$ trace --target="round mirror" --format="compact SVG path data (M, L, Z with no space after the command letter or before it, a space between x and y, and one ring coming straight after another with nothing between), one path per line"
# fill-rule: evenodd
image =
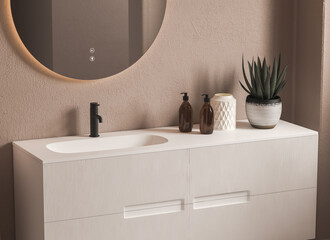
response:
M158 33L162 23L166 6L166 0L48 0L11 0L12 15L18 33L22 41L31 54L42 64L53 71L67 77L88 80L104 78L119 73L133 64L148 50Z

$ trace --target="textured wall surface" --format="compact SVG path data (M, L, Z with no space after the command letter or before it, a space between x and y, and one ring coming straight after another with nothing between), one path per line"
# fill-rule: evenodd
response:
M320 122L320 102L321 80L322 43L323 1L321 0L298 0L297 11L297 26L296 30L297 34L296 39L296 62L295 66L296 70L293 95L295 96L293 104L294 104L295 113L294 118L297 124L316 130L319 130ZM313 96L311 98L305 96Z
M317 229L317 233L318 239L330 239L330 147L330 99L330 1L326 0L324 7L324 25L323 42L324 40L323 49L323 73L322 80L321 103L321 115L320 138L320 142L318 180L318 202L317 223L318 221Z
M27 53L17 37L9 12L9 0L0 0L0 210L0 240L14 240L14 199L13 192L12 141L87 133L89 129L89 102L96 101L101 102L100 113L105 121L100 127L101 132L171 125L177 124L178 108L181 103L180 91L189 91L194 111L195 121L198 121L198 114L202 101L201 93L230 92L237 98L238 110L238 118L245 118L244 104L246 94L239 88L238 79L242 79L241 68L241 57L244 52L246 59L256 55L272 57L281 50L284 62L289 64L288 85L282 94L284 105L283 118L289 120L293 117L291 88L294 48L294 0L168 0L164 22L159 34L153 45L145 55L132 67L117 75L99 81L77 81L64 78L48 71L41 66Z

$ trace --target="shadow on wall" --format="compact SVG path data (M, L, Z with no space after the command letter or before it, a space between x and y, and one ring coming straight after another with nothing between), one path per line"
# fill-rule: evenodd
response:
M219 79L220 77L216 75L214 78L218 80L216 80L215 91L216 89L215 93L233 93L235 88L235 85L238 84L238 80L235 77L235 71L234 69L230 71L227 71L222 79L222 83L221 85Z
M12 240L15 238L14 227L14 202L13 179L13 160L12 145L0 136L0 203L0 240ZM0 27L3 31L8 41L8 42L12 43L12 47L15 48L14 45L19 46L20 49L25 48L24 47L17 35L16 31L13 24L10 12L10 0L0 0ZM17 51L18 54L27 62L31 61L32 56L27 53L23 54L23 51Z
M209 97L213 97L214 87L212 83L212 79L209 77L209 73L208 69L204 68L205 69L200 69L197 73L196 71L194 82L196 82L195 86L194 84L194 89L191 90L192 94L192 98L190 98L190 101L193 107L193 122L195 123L199 123L200 114L199 111L203 104L203 99L202 94L209 94ZM197 66L196 69L200 68L200 66Z
M67 131L68 131L68 135L71 136L78 135L80 134L79 129L79 112L78 108L73 108L67 112L65 122L64 129L62 130Z
M235 86L238 82L235 77L235 69L229 70L221 77L216 73L211 77L209 71L204 68L197 72L195 76L194 82L196 82L192 91L192 95L194 98L189 101L193 104L194 111L193 112L194 118L194 122L197 123L199 122L199 111L203 104L204 104L202 94L207 93L211 99L216 93L230 93L234 94Z
M12 162L13 155L12 148L12 144L8 143L2 146L3 139L0 139L0 188L1 197L0 198L0 240L14 240L14 203L13 180L13 160Z

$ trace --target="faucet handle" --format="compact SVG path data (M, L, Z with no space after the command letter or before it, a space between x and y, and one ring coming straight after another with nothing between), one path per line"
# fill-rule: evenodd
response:
M97 102L91 102L90 105L93 106L99 106L101 105Z

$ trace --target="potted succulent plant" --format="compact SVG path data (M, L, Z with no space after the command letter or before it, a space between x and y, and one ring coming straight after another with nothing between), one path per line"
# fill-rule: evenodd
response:
M245 91L249 94L246 99L246 111L247 117L251 125L256 128L267 129L274 128L277 124L280 118L282 111L282 104L281 99L278 95L287 82L285 82L287 66L281 71L281 56L279 56L278 61L275 57L272 69L268 66L265 57L262 63L259 57L257 61L248 62L250 79L250 82L246 75L244 64L244 58L242 58L242 66L243 74L246 86L244 86L241 81L240 84Z

